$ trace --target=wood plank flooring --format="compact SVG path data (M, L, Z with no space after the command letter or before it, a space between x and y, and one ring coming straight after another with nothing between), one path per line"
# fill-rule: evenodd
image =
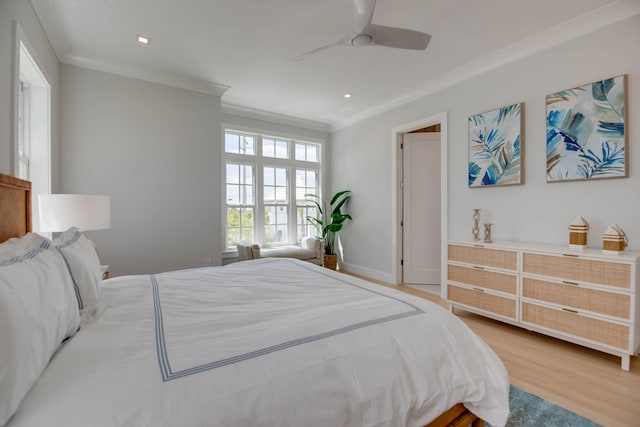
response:
M631 368L629 373L620 369L620 358L523 329L456 309L456 314L498 354L508 370L511 384L572 411L607 427L640 427L640 356L631 357ZM424 292L405 286L396 286L373 280L367 279L376 283L394 288L433 301L447 308L447 303L436 295Z

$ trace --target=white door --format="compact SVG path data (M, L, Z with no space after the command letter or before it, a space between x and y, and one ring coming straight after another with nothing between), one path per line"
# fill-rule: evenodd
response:
M402 215L403 227L402 252L403 283L410 284L440 284L440 211L440 133L428 132L426 133L408 133L403 135L403 192L403 211Z

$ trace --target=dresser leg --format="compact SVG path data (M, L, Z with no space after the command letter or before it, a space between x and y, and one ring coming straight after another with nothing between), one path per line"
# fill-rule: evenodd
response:
M621 369L627 371L631 370L630 369L630 355L626 354L626 355L621 356Z

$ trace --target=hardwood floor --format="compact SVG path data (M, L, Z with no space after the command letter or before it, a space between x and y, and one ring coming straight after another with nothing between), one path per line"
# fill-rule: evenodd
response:
M620 367L620 358L526 330L456 309L456 314L495 351L502 360L508 370L511 384L572 411L607 427L640 427L640 356L632 357L630 372L623 371ZM395 286L369 279L373 282L398 289L448 307L446 303L436 295L424 292L405 286Z

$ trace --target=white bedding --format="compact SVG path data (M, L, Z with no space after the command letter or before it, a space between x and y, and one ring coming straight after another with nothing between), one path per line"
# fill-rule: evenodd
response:
M262 259L218 267L180 271L148 276L131 276L112 279L103 285L98 320L85 326L58 352L9 423L10 427L37 426L423 426L459 401L493 426L504 426L508 413L508 377L502 362L461 320L429 301L299 261L287 259Z

